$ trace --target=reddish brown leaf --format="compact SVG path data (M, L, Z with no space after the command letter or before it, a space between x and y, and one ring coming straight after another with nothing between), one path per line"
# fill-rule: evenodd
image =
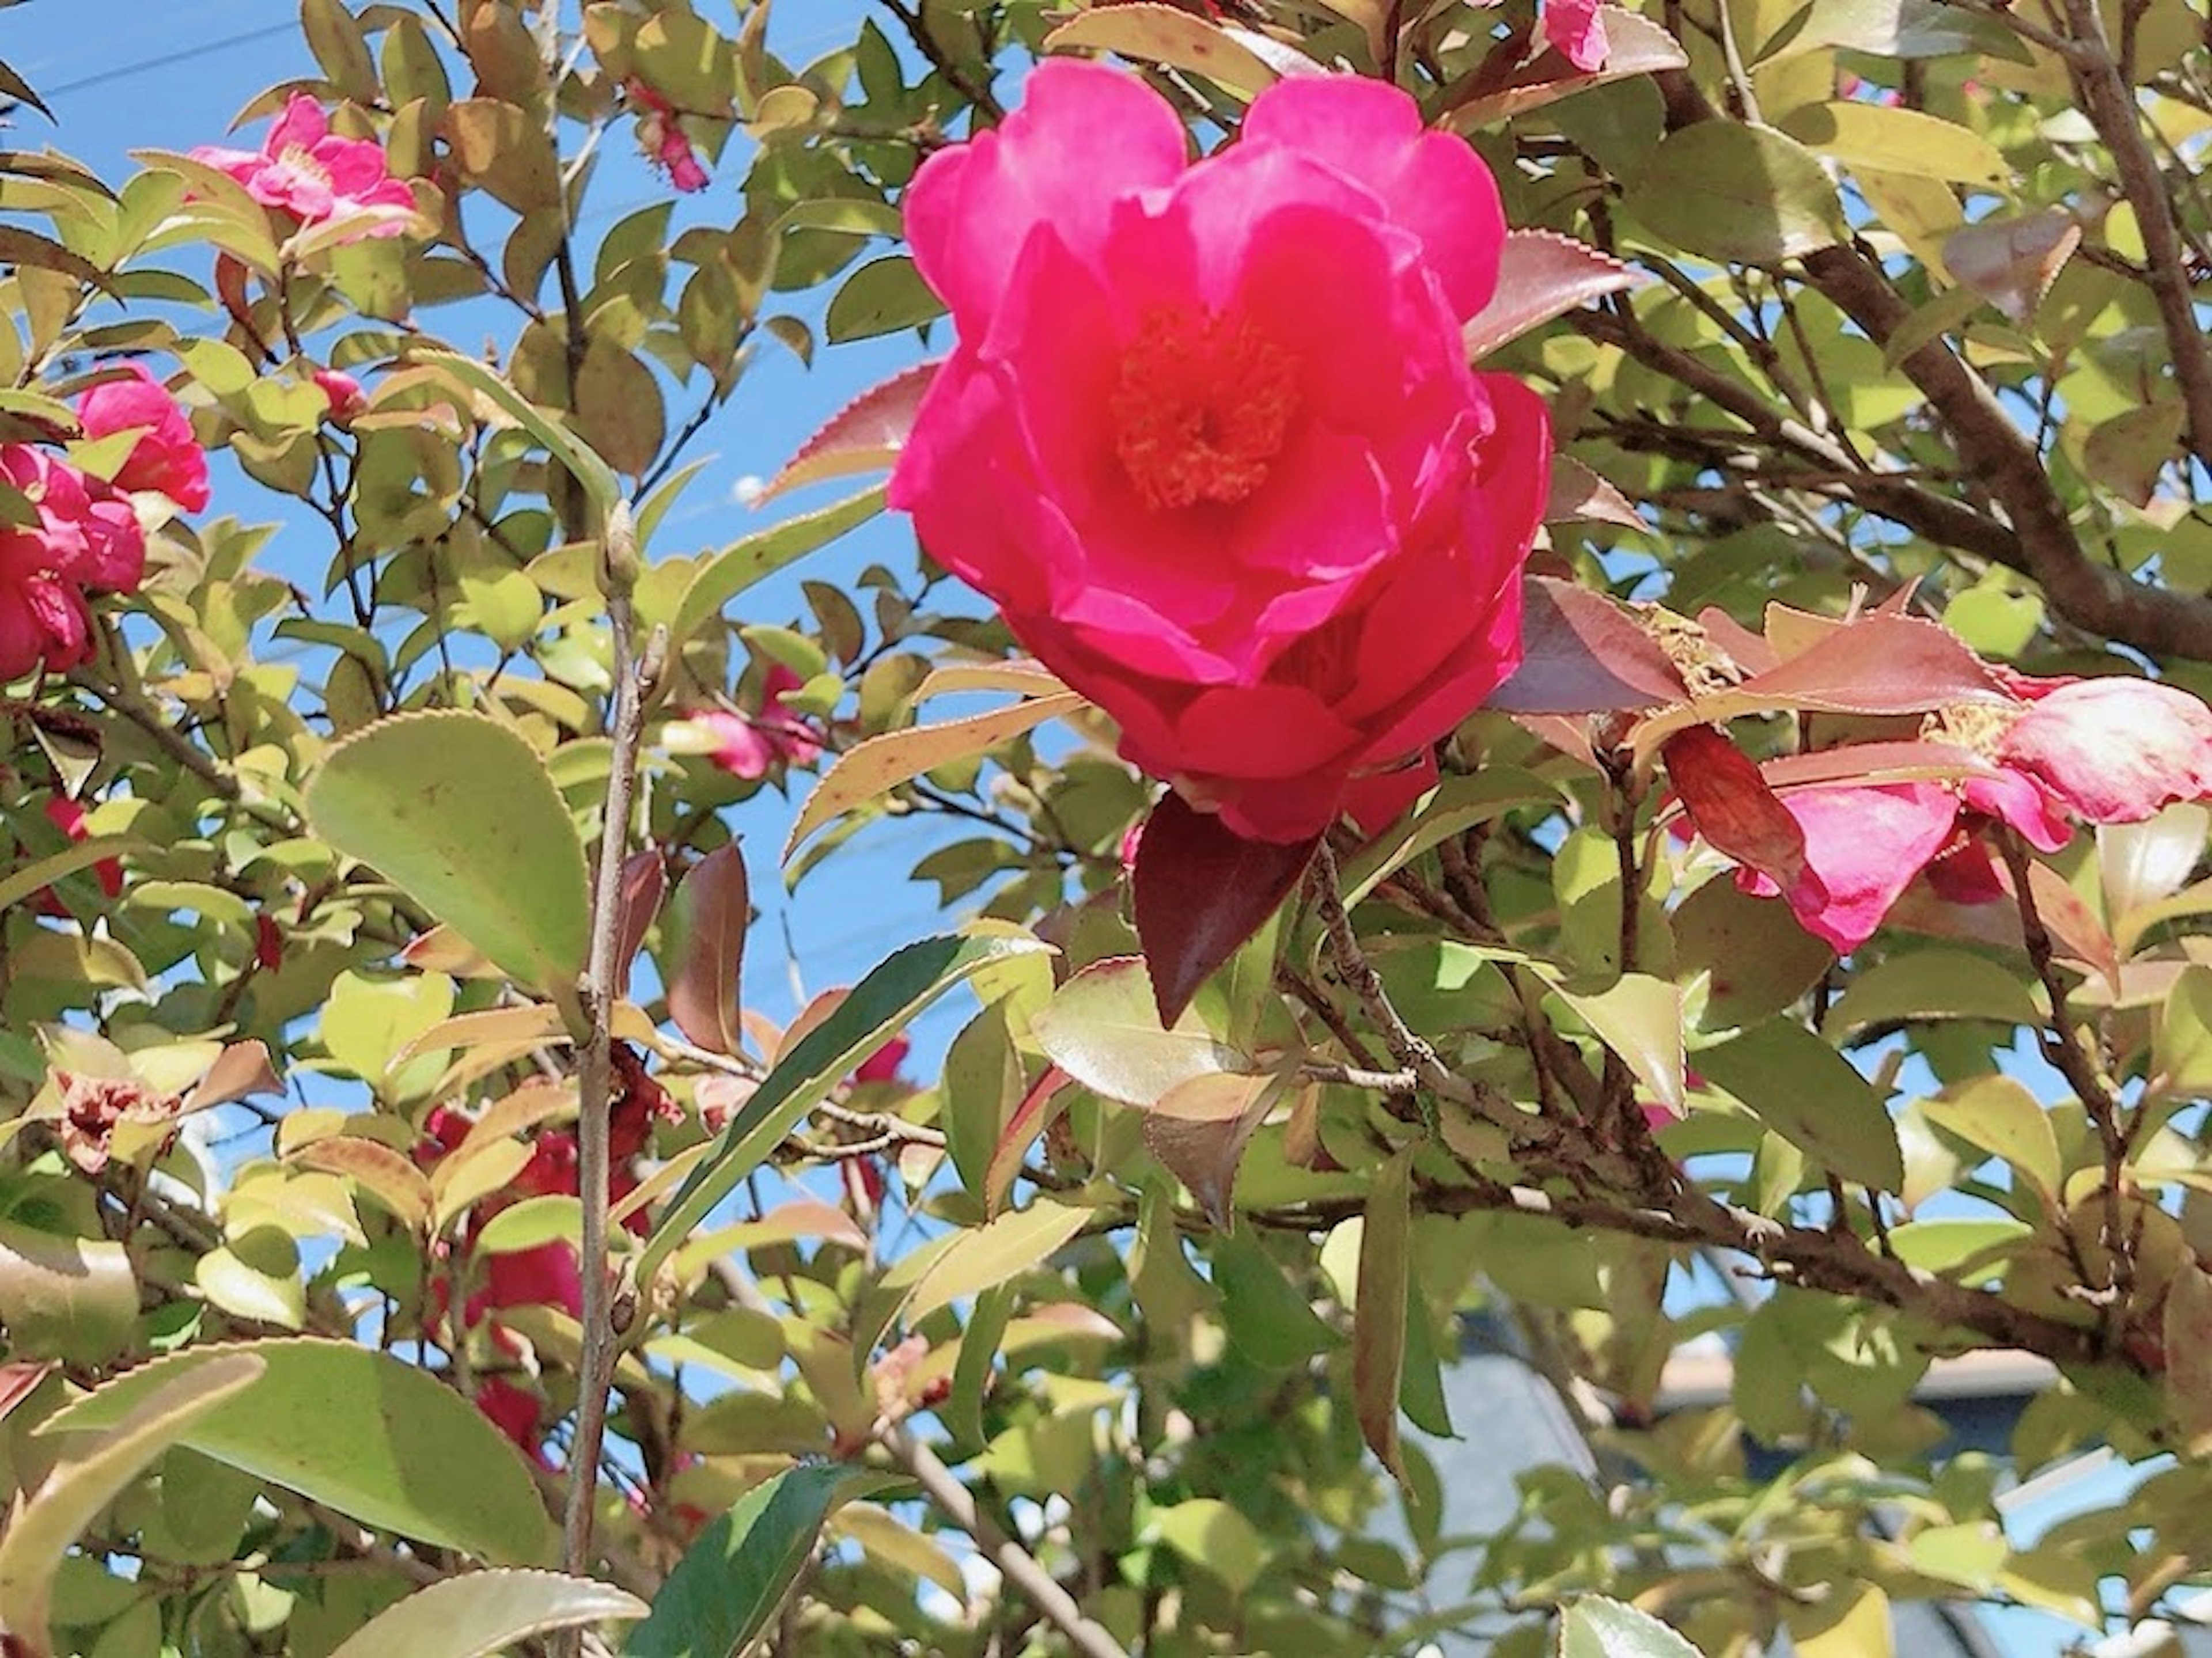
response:
M1243 839L1170 793L1153 808L1139 839L1133 877L1134 925L1144 951L1163 1027L1173 1027L1202 983L1273 915L1309 867L1317 839L1289 845Z
M1404 1368L1409 1280L1411 1149L1392 1158L1376 1174L1370 1190L1358 1254L1353 1347L1353 1389L1355 1412L1367 1444L1396 1479L1405 1480L1400 1439L1400 1395Z
M1990 667L1955 635L1931 621L1879 611L1836 629L1816 644L1743 683L1719 701L1741 701L1748 708L1783 708L1864 714L1899 714L1929 711L1955 702L2002 702L2014 701Z
M1709 606L1700 611L1696 620L1711 645L1727 654L1745 675L1756 675L1774 667L1780 659L1770 644L1760 635L1751 631L1719 608Z
M834 416L799 448L754 501L755 506L797 488L837 477L884 469L892 465L911 429L921 404L940 365L931 361L912 366L860 395Z
M658 847L636 852L625 859L621 869L616 963L616 993L619 998L628 994L630 969L662 902L665 888L665 864Z
M185 1114L255 1095L283 1096L283 1084L271 1066L266 1046L257 1038L226 1045L205 1073L185 1096L182 1109Z
M1634 287L1645 279L1620 262L1580 241L1547 231L1510 232L1504 245L1498 287L1487 307L1464 326L1463 337L1469 361L1478 361L1539 325L1607 294Z
M1668 775L1686 811L1707 842L1736 861L1770 878L1786 893L1794 891L1808 876L1803 830L1768 784L1758 766L1716 727L1701 724L1681 730L1668 738L1662 749Z
M1052 1109L1061 1093L1075 1080L1055 1066L1049 1066L1024 1094L1001 1132L987 1167L984 1193L988 1217L994 1218L1001 1210L1029 1149L1045 1131L1052 1118Z
M1942 258L1954 280L1992 302L2014 323L2024 322L2035 309L2082 239L2081 224L2065 209L2052 207L2020 216L1985 220L1953 232L1944 241Z
M1235 1176L1247 1145L1267 1116L1277 1093L1274 1078L1222 1074L1195 1078L1176 1088L1144 1115L1143 1135L1147 1147L1194 1197L1216 1229L1228 1230Z
M59 1368L56 1361L15 1362L0 1365L0 1420L3 1418L33 1393L46 1377Z
M1564 454L1553 458L1550 489L1543 515L1544 523L1604 522L1638 531L1649 530L1630 501L1615 486L1583 463Z
M739 846L733 842L710 853L684 876L677 895L684 923L680 957L666 988L670 1015L687 1039L700 1047L729 1056L739 1052L738 981L750 914L749 884Z
M1516 673L1489 698L1486 707L1511 714L1567 714L1642 710L1686 701L1689 692L1663 651L1620 604L1571 583L1537 576L1524 585L1523 660Z

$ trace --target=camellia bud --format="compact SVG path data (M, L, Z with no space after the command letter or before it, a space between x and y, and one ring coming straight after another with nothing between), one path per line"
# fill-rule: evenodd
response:
M636 542L634 517L629 501L618 501L609 513L600 544L601 552L599 582L602 592L611 597L628 593L635 587L641 568Z

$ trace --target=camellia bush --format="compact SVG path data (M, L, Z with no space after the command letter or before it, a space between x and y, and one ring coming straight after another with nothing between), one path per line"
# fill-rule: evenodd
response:
M303 0L295 70L203 144L103 180L49 147L37 89L1 68L19 144L0 155L0 1652L46 1654L1400 1654L1472 1629L1498 1653L1885 1655L1906 1600L2032 1606L2096 1634L2134 1627L2212 1585L2211 905L2212 417L2212 49L2191 0L877 0L827 56L784 55L796 4ZM1434 1461L1468 1314L1510 1327L1589 1436L1597 1473L1540 1468L1494 1535L1453 1530ZM836 893L848 847L906 841L945 917L781 1025L745 957L758 884ZM734 545L686 543L684 495L729 490L691 450L719 422L775 419L744 373L764 352L828 364L873 336L915 341L906 367L802 440ZM2047 1362L2004 1459L1956 1450L1917 1394L1933 1363L2001 1351ZM2000 1489L2097 1446L2147 1467L2029 1544L2001 1528ZM1676 1408L1662 1377L1686 1342L1734 1354L1724 1400ZM623 167L660 181L647 205L600 212Z

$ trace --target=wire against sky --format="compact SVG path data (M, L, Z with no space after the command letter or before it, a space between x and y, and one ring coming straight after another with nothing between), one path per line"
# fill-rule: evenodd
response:
M89 76L40 89L42 96L49 100L228 50L265 39L296 33L299 27L295 20L220 38L137 62L107 69Z

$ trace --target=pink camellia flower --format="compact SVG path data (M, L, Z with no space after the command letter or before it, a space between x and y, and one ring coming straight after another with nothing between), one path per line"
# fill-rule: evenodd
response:
M0 478L32 501L36 516L32 523L0 525L0 682L20 677L41 662L53 671L71 667L89 655L91 637L87 593L133 592L143 576L144 538L128 498L104 482L89 477L46 452L24 445L0 445Z
M901 1068L910 1050L910 1042L904 1035L892 1037L878 1048L860 1063L852 1074L851 1081L859 1084L896 1081Z
M188 417L161 382L138 363L124 364L127 377L104 381L88 389L78 399L77 414L85 438L96 440L135 428L143 434L112 482L119 490L151 490L164 495L185 512L198 512L207 507L210 494L208 466Z
M957 323L958 344L930 386L890 487L933 556L996 602L1023 647L1119 721L1123 756L1245 837L1295 843L1336 819L1357 778L1391 768L1451 730L1518 664L1521 569L1546 497L1551 446L1543 404L1515 380L1468 369L1461 328L1492 295L1505 231L1493 179L1463 141L1424 131L1411 97L1379 82L1333 75L1290 77L1253 102L1237 144L1193 165L1173 109L1142 82L1096 64L1054 59L1031 75L1024 106L1003 125L927 161L903 203L915 260Z
M1544 0L1540 27L1545 41L1562 52L1577 69L1588 72L1602 68L1609 54L1610 46L1601 10L1601 0Z
M239 181L257 203L291 213L305 226L358 219L358 230L346 240L401 234L414 213L414 196L406 181L390 177L384 149L372 139L348 139L331 133L327 114L318 100L305 94L294 94L256 152L202 145L190 151L191 159L218 168Z
M2140 822L2179 802L2212 798L2212 708L2178 688L2128 676L2087 681L2039 680L2011 674L2006 681L2022 703L1995 717L1979 708L1954 729L1937 722L1938 734L1978 749L1992 768L1950 784L1922 781L1820 786L1793 790L1779 801L1803 835L1802 864L1756 869L1694 788L1676 780L1691 816L1715 844L1747 864L1735 878L1747 893L1784 896L1804 928L1844 954L1866 942L1911 881L1924 872L1937 896L1955 903L1987 902L2007 897L1984 831L2002 823L2039 852L2056 852L2069 841L2075 821L2094 824Z
M823 752L819 735L805 720L784 708L784 697L805 683L796 672L779 662L769 666L763 678L762 713L750 716L719 709L691 715L693 723L707 730L715 741L708 756L715 766L743 780L757 780L766 776L780 764L808 766Z
M329 417L333 424L342 428L348 426L368 405L361 383L351 375L335 369L325 368L313 371L310 377L313 384L325 393L329 407Z
M672 105L657 91L634 77L624 82L625 97L638 110L637 135L641 146L654 165L665 173L674 188L687 194L707 188L710 177L678 120Z

